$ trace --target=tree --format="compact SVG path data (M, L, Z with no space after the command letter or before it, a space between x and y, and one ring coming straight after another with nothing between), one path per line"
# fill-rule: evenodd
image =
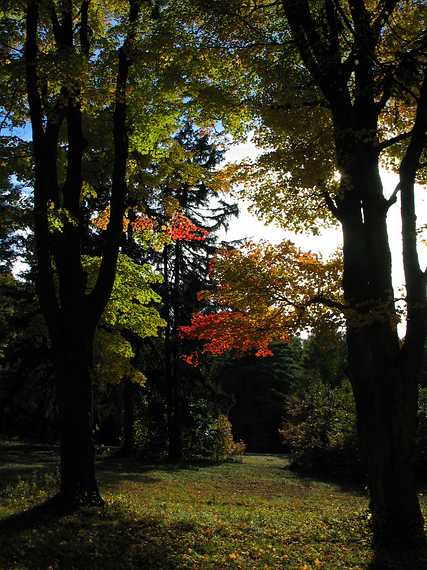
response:
M110 221L104 244L100 268L96 284L90 292L86 292L87 276L82 262L81 249L83 218L83 166L86 143L83 132L83 111L93 48L91 31L96 24L89 0L83 0L78 11L72 1L62 3L59 14L55 2L42 3L37 0L29 0L26 7L25 62L27 91L33 138L34 182L34 227L37 263L37 289L42 311L46 320L55 360L57 397L61 422L61 487L58 502L72 507L82 503L102 504L95 475L92 417L93 413L91 369L95 330L113 288L126 198L126 169L128 153L128 135L126 122L128 78L137 38L136 27L140 17L143 3L137 0L129 0L124 43L117 50L118 65L114 95L113 131L114 135L113 168L111 178ZM66 127L66 172L58 171L61 135L64 123ZM47 31L47 43L40 45L40 32L42 25ZM51 61L56 61L57 75L53 75L48 67ZM110 15L116 20L124 16L120 6L118 12ZM99 56L92 65L99 65ZM77 32L74 18L78 18Z
M135 452L134 421L134 409L139 387L145 386L146 376L139 368L138 357L143 339L157 336L166 323L161 317L153 303L161 303L161 298L151 287L162 281L162 276L147 264L139 265L124 254L119 253L116 278L110 299L102 316L95 336L94 351L94 372L99 394L100 385L122 384L122 422L123 426L121 454L126 456ZM99 270L100 258L85 258L84 263L90 277L94 278Z
M215 2L208 13L216 28L218 38L232 50L237 51L238 24L245 29L241 36L248 49L241 49L241 62L257 76L254 91L245 97L260 121L258 143L270 148L252 169L250 194L255 199L258 210L268 217L298 228L318 226L323 220L333 217L341 224L344 241L343 261L344 265L343 286L345 299L349 371L356 402L361 448L367 470L375 537L380 541L411 541L423 535L423 523L415 487L412 467L416 426L417 400L417 380L422 364L427 321L426 274L420 267L417 248L414 184L425 180L427 86L425 12L422 2L406 0L344 0L284 0L271 3ZM391 272L391 261L386 222L388 209L396 202L398 192L400 196L404 264L407 295L407 329L403 342L399 341ZM378 166L386 160L399 173L400 185L390 197L385 197ZM254 182L253 174L257 171L262 175ZM224 9L228 18L217 16Z
M179 327L182 337L197 339L204 342L201 352L220 355L231 350L240 355L253 350L258 357L272 356L270 345L272 341L287 342L292 335L315 326L327 316L332 320L339 319L338 311L343 308L339 279L342 261L339 254L328 260L323 260L317 255L300 250L290 241L285 241L276 246L268 243L256 243L247 242L239 248L224 248L218 251L211 265L213 288L199 293L199 297L209 300L212 305L211 310L193 314L191 325ZM196 353L184 356L189 363L197 363L200 354Z
M215 356L207 359L207 365L212 367L211 374L220 389L229 399L222 397L223 405L222 412L227 414L232 424L235 441L245 441L248 451L270 453L283 451L283 446L279 438L279 428L283 420L286 396L305 384L302 363L302 348L299 339L295 338L291 342L271 344L272 356L265 358L259 358L249 351L238 358L231 352L221 357Z
M237 213L237 207L223 200L220 193L228 183L227 173L218 167L224 153L221 137L213 129L199 128L188 122L184 123L172 142L173 152L166 165L159 160L157 178L157 193L151 191L146 208L157 222L165 228L165 232L170 238L157 257L157 262L162 269L164 281L161 293L164 304L164 316L167 323L165 331L164 353L169 445L168 456L171 461L181 461L183 456L184 440L185 408L195 385L200 379L197 372L185 365L180 356L182 339L177 333L179 327L190 320L191 314L199 302L196 297L197 291L205 286L208 276L209 261L216 247L217 241L216 230L227 226L229 218Z

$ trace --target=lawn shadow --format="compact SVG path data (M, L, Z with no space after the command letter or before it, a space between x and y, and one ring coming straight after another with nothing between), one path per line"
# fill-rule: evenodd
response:
M146 462L140 458L130 457L123 457L119 455L114 455L102 458L97 461L97 472L104 481L111 482L119 482L124 479L136 482L147 483L155 483L160 479L146 475L151 472L167 472L171 473L185 471L198 471L202 468L213 465L204 463L187 463L173 464L161 462L156 463L150 462Z
M58 450L58 445L50 443L43 444L28 442L0 441L0 492L16 480L25 479L34 479L34 476L42 476L45 474L55 472L59 463Z
M397 545L393 548L386 548L378 546L374 547L374 556L370 564L368 565L367 570L427 570L427 542L419 546L411 548L404 547Z
M365 478L361 475L353 476L349 474L344 475L314 471L309 473L301 471L289 465L286 465L281 469L287 472L288 476L295 478L308 485L319 483L324 483L336 486L341 492L363 497L367 497L367 491Z
M86 508L68 515L58 515L41 505L19 514L7 518L0 522L0 568L19 568L26 569L43 568L62 569L81 568L109 570L138 568L165 569L182 568L182 560L193 541L196 528L190 521L183 521L173 524L168 524L159 516L138 516L121 504L117 503L103 508Z
M42 444L27 442L4 442L0 441L0 495L4 494L10 486L21 480L34 481L41 481L47 476L56 478L59 464L58 446L51 443Z
M54 505L51 499L48 500L38 505L32 507L24 511L16 513L6 518L0 519L0 537L10 536L28 530L48 525L66 515L60 512Z

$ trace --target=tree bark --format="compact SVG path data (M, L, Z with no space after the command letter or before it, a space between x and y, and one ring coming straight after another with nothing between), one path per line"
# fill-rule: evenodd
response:
M348 2L348 11L345 15L339 4L326 0L316 5L319 10L315 12L306 0L282 0L282 5L301 59L329 105L335 142L336 166L341 175L341 188L335 202L330 198L329 208L342 224L344 241L344 271L343 286L346 305L350 307L346 314L349 370L356 402L361 449L367 470L375 541L386 543L411 542L423 537L423 521L417 496L412 465L415 442L417 415L417 376L420 372L426 333L427 311L424 273L420 270L416 250L415 209L413 187L421 153L425 147L427 126L427 69L422 70L424 75L419 96L416 100L417 109L414 126L400 172L402 197L403 254L408 306L407 332L402 348L399 341L391 275L391 260L386 221L389 202L385 199L379 174L379 118L392 94L393 77L388 70L378 70L377 52L385 28L397 4L395 0L386 3L375 17L364 1ZM342 44L339 31L344 23L352 31L348 36L352 54L348 57L349 46ZM383 71L388 78L386 82L379 80ZM403 65L403 58L396 63Z
M165 375L167 395L167 416L168 438L168 461L175 463L182 461L183 455L183 440L181 414L181 405L179 395L179 389L176 365L176 353L172 345L174 341L175 331L174 324L175 320L174 303L171 298L171 284L169 276L169 246L166 246L163 255L163 266L165 297L164 299L167 325L165 331L164 349L165 367Z
M55 342L57 400L60 413L61 444L60 448L61 458L61 481L60 492L57 499L63 507L73 509L83 504L102 505L103 501L100 495L95 474L95 450L93 436L93 414L94 410L92 380L91 373L93 333L89 328L82 327L83 317L74 319L74 326L70 329L68 319L66 332Z
M132 456L135 452L135 433L134 429L135 413L135 408L136 386L130 379L123 380L123 389L122 393L123 401L123 442L120 451L120 455L124 457Z
M419 505L414 478L413 463L416 429L417 399L417 388L416 377L409 378L403 374L398 361L393 355L392 344L385 339L384 330L374 326L364 332L356 330L350 325L347 334L349 366L357 410L358 429L362 455L367 472L374 537L377 542L391 544L395 542L411 542L423 537L423 520Z
M347 315L347 339L350 376L356 401L358 428L362 454L367 473L374 535L375 541L380 543L411 542L423 537L423 519L418 500L413 471L417 410L417 368L404 366L397 330L397 324L391 279L391 263L386 224L386 210L375 155L368 160L353 150L353 168L344 171L345 197L340 208L344 239L344 277L343 284L346 303L352 308Z
M96 327L109 299L114 283L127 191L126 174L128 151L126 88L137 34L136 24L139 17L142 0L129 0L129 19L127 35L118 52L118 64L113 121L114 153L110 207L110 222L107 230L99 274L94 289L86 296L86 275L82 265L82 203L83 163L85 143L82 126L83 122L79 88L70 89L65 76L60 95L53 106L54 110L44 108L39 73L38 33L41 4L40 0L27 0L26 16L25 62L28 100L33 134L35 235L38 271L37 288L42 311L46 319L55 357L58 405L61 416L61 487L58 501L72 508L82 503L102 504L95 476L95 456L93 438L93 406L91 373L93 341ZM66 0L58 9L53 1L48 7L58 55L78 53L74 40L73 6L71 0ZM60 187L58 179L57 159L60 127L66 120L68 141L65 183ZM80 50L88 61L89 55L88 0L83 0L80 12ZM58 209L64 206L74 221L65 220L61 232L52 232L49 227L49 210L51 206ZM62 18L58 18L57 9L62 11Z

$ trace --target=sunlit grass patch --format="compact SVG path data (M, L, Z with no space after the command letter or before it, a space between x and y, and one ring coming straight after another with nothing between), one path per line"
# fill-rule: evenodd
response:
M84 509L80 512L59 518L53 517L30 521L12 530L7 517L44 501L54 482L47 477L36 482L21 482L0 497L0 512L3 519L0 523L0 569L132 569L147 568L220 569L225 568L311 570L315 569L344 570L367 569L372 556L366 498L360 491L345 491L333 484L300 478L288 470L283 457L267 456L246 456L242 463L186 468L170 466L143 466L135 462L121 463L106 460L101 466L100 473L106 504L104 509Z

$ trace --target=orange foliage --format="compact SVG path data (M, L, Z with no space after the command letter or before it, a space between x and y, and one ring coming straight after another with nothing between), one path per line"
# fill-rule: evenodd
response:
M173 215L169 224L162 227L162 231L174 241L201 241L205 239L210 232L196 225L187 217L181 212L177 211ZM123 220L123 230L126 231L130 223L135 232L151 231L155 231L156 227L156 223L154 219L144 214L138 214L131 223L126 215ZM107 230L110 217L110 209L106 207L92 222L94 226L101 230Z
M203 241L209 233L208 231L196 225L181 212L177 211L173 215L170 226L165 229L166 233L175 241Z
M271 330L266 329L264 321L260 327L257 322L248 315L238 312L224 312L209 314L197 313L193 315L191 325L178 327L181 337L189 339L197 339L204 342L203 352L220 356L231 349L241 354L255 349L256 356L268 356L272 355L269 345L271 341ZM194 364L196 357L195 353L183 358L188 364ZM281 340L287 340L288 336L284 333Z
M137 215L136 219L132 222L132 226L134 230L134 231L139 232L150 230L148 231L154 231L155 227L155 221L151 218L148 216L140 214L141 215Z
M341 291L340 287L342 266L341 254L337 254L329 260L324 260L319 256L310 252L303 252L290 241L285 241L278 245L246 243L239 249L224 249L219 252L211 266L211 277L216 287L213 291L201 291L198 295L198 300L207 299L225 309L213 314L194 314L190 326L180 327L180 333L184 338L200 340L203 345L202 352L220 356L231 349L239 354L254 350L257 357L271 356L270 345L272 341L287 341L291 335L315 325L318 320L325 318L340 319ZM198 355L194 353L183 357L188 364L198 365Z

